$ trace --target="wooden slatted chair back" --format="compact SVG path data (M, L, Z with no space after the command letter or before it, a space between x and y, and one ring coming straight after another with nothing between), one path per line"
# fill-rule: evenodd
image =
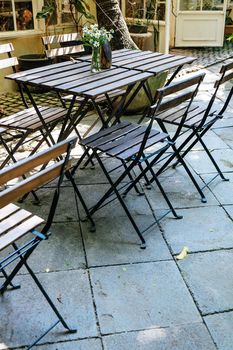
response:
M5 44L1 44L0 47L0 56L4 55L4 57L3 59L1 56L0 60L0 69L3 69L11 67L15 73L15 66L19 65L18 64L18 61L16 57L12 57L12 53L14 50L12 43L9 43ZM7 55L7 58L4 58L6 57Z
M220 85L232 79L233 79L233 61L231 61L231 62L223 64L220 70L221 78L215 81L214 87L216 88Z
M70 33L68 34L53 35L42 37L42 42L45 48L45 52L47 57L49 58L53 58L61 56L67 56L72 55L83 52L84 50L83 45L79 44L76 43L81 41L81 37L79 33Z
M222 66L219 73L220 73L220 78L216 80L214 86L215 90L209 103L208 107L208 111L209 113L215 101L219 87L223 84L233 79L233 61L230 62L226 63L225 62ZM232 86L228 94L222 107L219 111L215 112L217 114L220 116L222 116L228 106L233 94L233 86Z
M150 108L146 117L150 118L150 123L148 124L147 131L143 140L141 150L145 146L148 137L151 131L153 124L155 118L161 114L167 113L168 114L179 114L180 122L173 139L177 138L181 131L194 98L198 91L200 85L204 78L205 73L200 73L184 79L180 79L174 82L167 86L160 88L156 91L154 102L155 102Z
M192 102L198 91L198 89L205 76L205 73L199 73L197 75L180 80L169 85L158 89L155 95L155 104L151 107L156 113L165 111L172 108L179 106L186 101L191 101L187 105L187 109Z
M69 168L71 163L70 154L71 149L76 145L77 138L73 138L61 142L44 151L29 157L3 169L0 172L0 186L5 187L8 182L17 178L17 181L11 186L7 187L2 191L0 193L0 209L23 195L43 185L60 176L61 173ZM27 178L20 179L20 178L27 173ZM51 163L51 161L56 159L56 161Z

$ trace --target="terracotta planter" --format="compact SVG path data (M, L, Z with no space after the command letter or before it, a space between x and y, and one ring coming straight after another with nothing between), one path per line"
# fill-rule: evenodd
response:
M233 25L225 25L224 35L225 33L225 35L229 35L233 33Z

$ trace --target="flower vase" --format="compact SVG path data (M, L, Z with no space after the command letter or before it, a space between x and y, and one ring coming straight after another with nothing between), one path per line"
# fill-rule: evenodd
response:
M105 41L100 50L100 61L101 69L110 69L112 64L112 54L111 47L109 41Z
M91 68L91 72L95 73L96 72L97 72L101 70L100 63L100 48L98 47L92 47L92 57Z

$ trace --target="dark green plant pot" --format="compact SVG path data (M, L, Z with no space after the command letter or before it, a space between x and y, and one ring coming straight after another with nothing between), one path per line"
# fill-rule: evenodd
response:
M139 24L129 24L128 27L129 32L132 33L147 33L148 29L148 27L147 26L142 24L143 25Z
M23 55L18 57L19 65L21 70L26 70L40 67L45 66L52 63L52 59L47 58L44 54L26 54L28 55Z
M145 89L141 89L134 98L130 105L128 107L126 111L126 114L137 114L142 112L146 109L145 108L150 106L150 102L144 90ZM147 81L150 87L153 96L154 96L157 89L164 86L165 83L167 78L168 73L166 72L162 72L164 73L161 73L157 76L149 78ZM133 93L137 87L137 84L132 90L130 93L129 98L128 96L127 101Z
M27 70L44 66L48 65L52 63L52 59L48 58L43 54L26 54L28 55L23 55L18 57L18 59L20 70ZM30 87L30 91L36 93L41 93L49 91L49 88Z

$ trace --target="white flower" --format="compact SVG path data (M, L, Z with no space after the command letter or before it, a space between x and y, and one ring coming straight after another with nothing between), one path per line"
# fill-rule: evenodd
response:
M102 46L106 41L110 41L112 38L113 29L112 29L108 31L104 28L101 28L99 29L97 24L93 24L89 26L91 27L84 26L83 29L83 41L84 45L86 44L96 48Z

